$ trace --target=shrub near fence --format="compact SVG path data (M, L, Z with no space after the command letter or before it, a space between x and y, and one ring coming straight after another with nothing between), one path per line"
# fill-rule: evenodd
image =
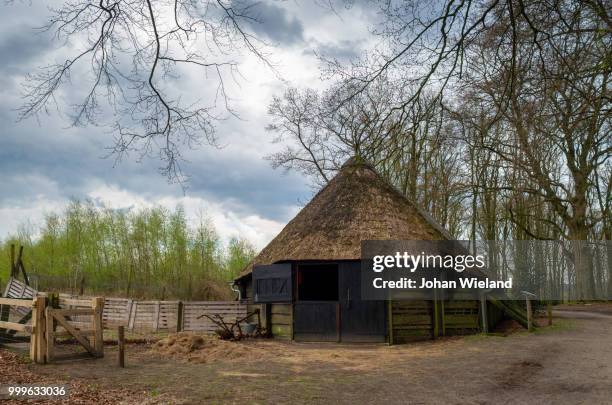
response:
M207 317L197 318L204 314L211 316L220 315L227 324L247 316L247 306L245 302L233 301L201 301L193 302L171 301L145 301L117 298L106 298L103 311L103 328L108 329L113 329L120 325L125 326L127 330L136 331L158 332L163 331L171 332L178 331L214 332L217 328ZM60 294L59 299L60 308L83 308L91 302L90 298ZM73 321L80 322L78 318Z

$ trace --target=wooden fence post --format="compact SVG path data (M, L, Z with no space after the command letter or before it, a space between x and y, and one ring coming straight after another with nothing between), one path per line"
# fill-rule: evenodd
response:
M129 318L128 329L133 331L134 330L135 320L137 313L138 302L136 301L131 300L130 303L130 313Z
M183 302L181 301L178 302L177 322L176 328L176 332L181 332L183 329Z
M393 309L392 300L388 298L387 302L387 306L388 328L389 340L388 345L392 345L394 344L393 325L393 314L392 307Z
M434 287L433 292L433 338L435 339L439 338L440 334L440 323L439 308L438 289Z
M158 333L159 327L160 309L161 306L160 301L156 301L154 305L153 324L153 330Z
M103 328L102 319L104 304L104 297L96 297L92 299L92 307L94 310L93 320L94 332L94 347L95 351L98 356L103 357L104 355Z
M40 364L44 364L46 361L46 351L45 332L46 322L45 318L46 302L46 297L42 296L33 297L32 318L32 329L30 345L30 357L33 362Z
M547 304L547 310L548 326L552 326L553 322L552 317L552 305L550 301L550 299Z
M442 336L446 336L446 328L445 309L445 297L443 296L440 301L440 314L441 330Z
M10 254L11 268L10 277L12 278L16 277L16 273L15 268L16 268L15 261L15 245L13 244L11 244L10 249Z
M532 331L533 329L533 318L531 302L530 298L527 295L526 300L526 307L528 326L528 331Z
M487 308L487 300L486 295L485 293L481 293L480 302L481 319L482 325L482 332L486 334L488 333L488 329Z
M125 353L125 340L124 329L125 329L123 325L119 325L121 326L118 326L118 341L119 357L118 361L119 363L119 367L124 368L125 366L125 359L124 361Z
M45 339L46 337L46 359L48 363L52 362L54 357L55 331L55 322L53 317L51 313L52 308L48 306L45 310L46 324Z
M126 326L129 330L129 326L131 321L132 303L133 301L130 299L128 299L126 305L126 316L125 323L126 321Z

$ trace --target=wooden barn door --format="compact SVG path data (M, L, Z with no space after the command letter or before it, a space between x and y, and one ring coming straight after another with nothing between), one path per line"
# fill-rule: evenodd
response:
M384 301L361 301L361 295L360 272L360 262L340 263L339 274L340 323L341 327L341 340L348 342L386 342L386 314Z

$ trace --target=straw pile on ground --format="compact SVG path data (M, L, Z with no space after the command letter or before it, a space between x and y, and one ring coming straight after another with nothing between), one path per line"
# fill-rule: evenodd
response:
M185 360L198 363L205 363L215 361L230 361L241 359L255 358L260 355L263 349L247 342L240 342L224 341L213 335L201 335L184 332L171 335L158 341L151 349L157 353L177 359Z

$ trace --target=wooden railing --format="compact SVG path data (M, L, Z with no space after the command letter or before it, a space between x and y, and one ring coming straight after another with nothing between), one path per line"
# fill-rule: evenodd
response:
M123 326L130 331L155 332L176 332L183 331L214 332L217 327L206 317L198 319L202 314L219 315L227 322L233 322L247 315L247 306L245 302L233 301L165 301L136 300L121 298L106 298L104 302L104 310L102 316L103 329L114 329L118 326ZM76 309L89 306L91 298L59 294L59 308ZM82 317L73 317L73 321L82 323L82 327L87 327L87 320Z

